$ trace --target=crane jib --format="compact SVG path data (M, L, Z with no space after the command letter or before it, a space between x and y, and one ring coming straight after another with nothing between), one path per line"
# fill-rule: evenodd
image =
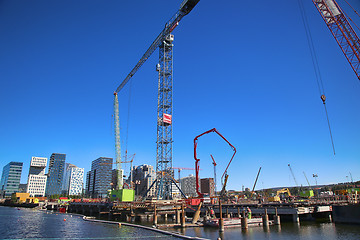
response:
M176 14L171 18L165 26L165 27L162 31L153 42L145 53L135 66L122 82L118 87L115 92L118 93L127 83L134 75L138 70L146 61L165 39L166 36L173 31L178 24L179 24L180 20L192 10L200 0L185 0L180 6L180 8Z

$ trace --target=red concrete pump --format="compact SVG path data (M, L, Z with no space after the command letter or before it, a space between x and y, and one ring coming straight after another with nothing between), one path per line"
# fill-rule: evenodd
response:
M221 134L214 128L212 129L207 131L199 135L194 138L194 156L195 162L196 180L196 191L198 195L198 197L202 198L203 196L199 189L199 170L200 168L199 163L200 159L197 158L197 153L196 148L197 150L197 144L198 138L206 134L213 132L217 133L218 135L228 143L233 150L234 152L223 174L221 178L222 180L227 171L227 170L234 157L236 153L236 148Z

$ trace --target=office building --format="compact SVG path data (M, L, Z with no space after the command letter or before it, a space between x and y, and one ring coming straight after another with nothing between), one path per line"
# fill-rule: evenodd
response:
M63 194L72 196L75 195L81 195L83 191L84 168L80 168L72 164L68 163L65 164L65 169L63 183L62 190Z
M112 163L113 159L112 158L100 157L92 162L91 171L87 173L87 185L86 185L89 196L92 197L96 198L98 197L102 198L103 197L107 197L108 193L108 191L112 188L111 184L112 180Z
M45 191L46 187L47 177L45 174L45 169L47 165L47 158L39 157L32 157L31 159L29 172L27 185L26 192L30 194L31 197L41 197L45 196Z
M215 188L214 179L212 178L204 178L200 180L200 184L201 192L206 195L213 196L215 196Z
M86 179L85 181L86 183L84 192L86 197L89 197L90 195L90 181L91 171L88 171L86 174Z
M64 171L66 155L67 154L53 153L50 158L48 174L47 175L46 192L46 196L50 197L50 196L54 195L61 194Z
M182 190L186 196L191 197L195 197L197 196L196 189L196 177L192 174L187 177L184 177L180 179L180 185Z
M150 187L155 180L156 178L156 174L154 168L150 165L145 164L133 168L132 172L133 176L133 181L135 188L135 195L142 196L143 196ZM146 196L149 197L155 197L155 189L156 187L154 183L154 186L147 192Z
M0 183L0 189L4 197L11 197L12 193L15 193L19 191L19 187L21 176L23 163L21 162L11 162L9 163L3 167L2 175Z

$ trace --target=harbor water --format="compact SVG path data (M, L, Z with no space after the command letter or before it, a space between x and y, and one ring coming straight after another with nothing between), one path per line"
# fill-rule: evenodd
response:
M238 227L225 228L224 232L220 233L218 229L210 228L188 228L181 232L189 236L196 236L215 240L219 238L229 240L227 239L246 240L325 240L360 240L360 225L352 225L329 223L324 223L306 222L299 224L287 222L282 224L281 226L272 225L267 228L259 227L250 227L245 231Z
M180 239L148 230L125 226L120 227L117 225L85 221L84 221L81 216L69 214L63 214L55 212L43 211L33 209L5 207L0 206L0 239L37 239L46 240L69 239L93 239L97 240L104 239Z
M95 222L84 221L81 216L69 214L64 214L53 212L34 210L34 209L3 207L0 206L0 239L39 239L44 240L67 239L180 239L171 236L139 228L136 228L122 225L121 227L115 224L107 224ZM281 224L281 226L272 225L267 228L259 227L250 227L245 231L238 227L226 228L223 233L219 233L218 229L214 228L194 227L183 229L167 229L167 230L185 235L210 239L216 239L220 238L225 239L264 240L301 240L356 240L360 239L360 226L348 224L337 224L329 222L324 223L314 222L302 222L299 224L287 222Z

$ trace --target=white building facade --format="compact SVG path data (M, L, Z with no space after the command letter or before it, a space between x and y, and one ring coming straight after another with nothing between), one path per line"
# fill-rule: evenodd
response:
M72 164L66 162L65 166L65 170L63 184L62 190L65 194L70 195L81 195L83 191L83 190L84 168L80 168Z
M47 163L48 158L38 157L32 157L30 165L29 173L28 177L27 188L26 192L30 194L30 196L35 197L41 197L45 196L47 177L45 174L45 170Z

